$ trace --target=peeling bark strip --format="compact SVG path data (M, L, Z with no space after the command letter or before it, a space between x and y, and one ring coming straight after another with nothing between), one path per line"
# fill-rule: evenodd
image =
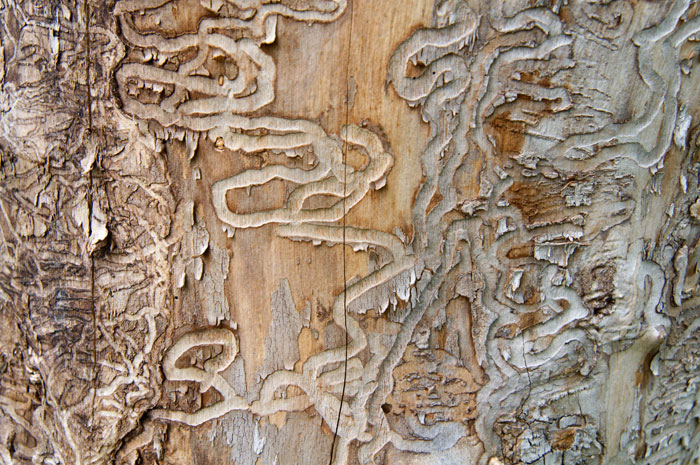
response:
M326 463L338 417L336 465L409 463L510 464L689 464L700 459L700 167L698 117L700 4L689 0L540 1L416 0L398 3L356 0L216 0L4 1L0 8L0 464L280 464Z

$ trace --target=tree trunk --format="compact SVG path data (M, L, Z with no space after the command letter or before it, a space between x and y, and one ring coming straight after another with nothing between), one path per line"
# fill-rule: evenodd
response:
M482 0L224 0L0 0L0 412L0 464L481 464L688 464L700 461L700 295L697 245L700 234L698 123L700 4L690 0L515 0L503 3Z

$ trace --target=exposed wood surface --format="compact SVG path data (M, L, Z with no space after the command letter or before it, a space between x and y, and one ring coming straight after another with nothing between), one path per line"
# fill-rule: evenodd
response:
M700 7L690 0L645 1L315 0L119 0L115 2L0 0L0 464L121 464L337 464L691 464L700 459L700 316L697 260L700 231L698 124Z

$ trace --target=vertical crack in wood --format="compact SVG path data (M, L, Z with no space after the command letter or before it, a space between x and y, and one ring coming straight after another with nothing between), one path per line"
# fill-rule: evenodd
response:
M347 154L348 142L346 137L343 144L343 153L342 157L343 171L342 224L342 261L343 283L344 340L344 356L343 379L340 401L335 429L330 450L329 465L333 464L334 449L338 434L346 390L347 382L348 353L349 337L347 322L347 270L346 247L346 216L347 212L346 208L347 188ZM352 0L348 2L349 25L348 44L346 58L346 80L345 117L345 127L348 127L349 123L350 93L350 55L352 47L352 32L354 8Z

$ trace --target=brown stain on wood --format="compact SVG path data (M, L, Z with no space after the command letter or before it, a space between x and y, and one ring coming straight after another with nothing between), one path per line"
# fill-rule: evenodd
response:
M485 127L487 134L495 141L496 149L496 155L500 160L504 161L521 153L527 136L527 128L533 122L520 120L513 113L516 109L520 112L527 111L527 116L536 121L553 114L552 105L555 101L547 99L535 100L530 96L525 94L519 94L514 101L505 104L497 108L494 113L487 120ZM552 87L552 83L549 77L540 77L538 72L531 73L522 71L519 78L524 82L547 88Z
M427 207L426 212L426 213L430 213L440 202L443 198L443 197L439 190L436 190Z
M453 182L457 190L459 199L474 199L478 197L480 188L480 178L484 163L483 157L479 156L469 156L464 161L456 173Z
M496 141L497 154L498 158L504 161L510 157L519 154L523 147L525 140L525 133L526 123L521 121L515 121L510 118L511 114L509 110L497 112L495 116L491 117L489 121L490 124L486 127L487 133Z
M526 223L531 224L544 217L554 214L559 215L563 215L566 204L560 193L563 187L561 182L546 180L539 180L531 182L524 182L516 181L508 188L504 194L504 198L512 205L520 210Z
M521 330L523 330L535 325L543 321L544 317L542 311L536 311L523 313L519 315L519 326Z
M528 243L520 244L516 245L509 249L507 253L506 252L506 257L510 259L517 259L530 257L534 257L534 242L526 242Z
M650 352L646 355L639 368L635 374L635 384L643 389L647 388L652 377L651 368L651 364L654 358L658 353L658 348Z
M553 449L562 451L567 450L571 448L574 442L578 428L576 427L569 427L559 430L555 431L552 438L551 443Z
M539 69L532 72L524 71L520 72L520 80L524 82L535 84L539 85L543 87L552 87L551 77L547 76L541 77Z
M567 6L563 6L560 10L560 11L559 15L564 23L568 25L572 25L576 24L576 21L573 12L571 8Z

